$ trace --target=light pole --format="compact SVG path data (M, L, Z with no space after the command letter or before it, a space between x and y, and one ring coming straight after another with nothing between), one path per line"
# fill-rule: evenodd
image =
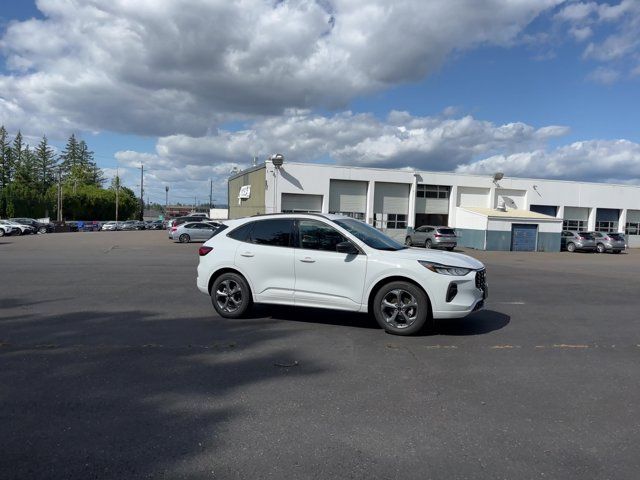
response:
M141 170L140 191L140 213L139 220L142 221L144 220L143 215L144 217L144 199L143 195L144 191L143 187L144 173L144 166L145 165L141 164Z
M168 198L169 186L165 186L165 216L167 215L168 203Z
M271 156L271 160L275 168L274 173L274 198L273 213L277 213L277 202L278 198L277 195L278 173L284 162L284 156L281 154L275 154Z
M119 201L119 186L120 182L119 175L119 169L117 169L116 180L116 186L115 184L116 190L116 200L115 211L116 231L118 228L118 221Z

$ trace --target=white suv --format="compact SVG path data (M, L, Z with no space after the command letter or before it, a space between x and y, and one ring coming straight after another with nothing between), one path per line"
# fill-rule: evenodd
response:
M481 308L487 296L486 274L483 263L466 255L405 247L364 222L345 216L322 214L276 214L226 221L226 228L201 246L197 283L199 290L210 295L215 309L222 317L233 318L242 316L253 302L323 308L373 313L379 325L391 334L410 335L427 326L431 327L434 319L459 318Z

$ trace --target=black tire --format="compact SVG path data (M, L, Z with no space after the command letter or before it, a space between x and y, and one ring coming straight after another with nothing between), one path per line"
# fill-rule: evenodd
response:
M597 254L598 253L605 253L606 249L603 243L598 243L596 247Z
M228 318L239 318L243 316L252 305L252 294L247 282L241 275L229 272L219 276L213 283L210 294L212 303L216 311L221 317Z
M446 247L446 250L449 251L453 251L455 247Z
M19 236L23 235L23 233L21 229L17 229L15 235Z
M47 228L45 226L41 226L40 228L39 226L38 233L41 234L46 234L47 232Z
M5 233L4 229L0 229L0 237L2 237L6 234Z
M414 245L413 244L411 238L412 237L407 236L405 240L405 245L410 247Z
M382 286L375 295L372 306L374 316L378 324L388 333L405 336L414 334L425 328L432 330L434 322L430 310L428 297L423 291L412 283L401 281L394 281Z
M182 243L189 243L190 240L190 236L187 234L181 234L179 237L179 242Z
M567 251L572 253L575 252L576 248L575 244L572 242L571 242L567 244Z
M432 245L432 241L429 239L427 239L425 243L425 248L429 249L433 248Z

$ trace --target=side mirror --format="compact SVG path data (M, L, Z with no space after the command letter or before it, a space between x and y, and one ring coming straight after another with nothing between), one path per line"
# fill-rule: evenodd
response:
M352 242L346 241L344 241L337 244L336 245L336 250L338 253L353 254L358 254L360 253L356 246L351 243Z

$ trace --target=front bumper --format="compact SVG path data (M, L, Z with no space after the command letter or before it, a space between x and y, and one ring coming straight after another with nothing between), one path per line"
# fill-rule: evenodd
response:
M450 281L447 290L448 293L452 283L455 283L457 292L455 296L448 302L446 295L436 299L432 299L433 317L439 319L458 318L462 318L475 311L483 308L485 301L488 297L489 288L486 279L486 270L482 269L469 274L464 277L459 277Z

